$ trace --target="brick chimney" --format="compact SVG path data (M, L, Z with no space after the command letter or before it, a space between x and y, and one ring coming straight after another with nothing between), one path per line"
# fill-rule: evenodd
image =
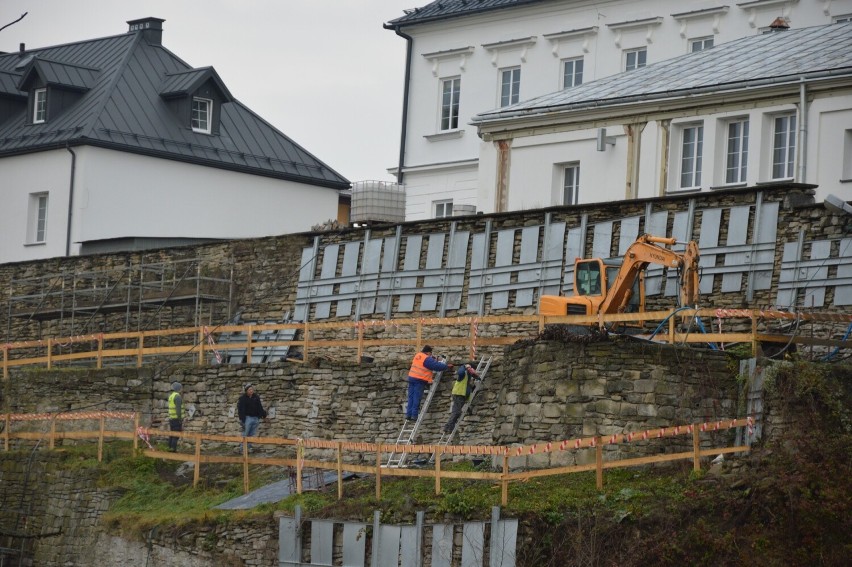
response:
M141 33L144 40L153 45L162 45L162 31L163 33L162 23L166 20L158 18L149 17L140 19L128 21L129 28L128 33Z

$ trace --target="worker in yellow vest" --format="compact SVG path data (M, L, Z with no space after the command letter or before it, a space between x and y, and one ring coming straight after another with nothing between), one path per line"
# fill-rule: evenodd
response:
M183 409L181 391L183 386L178 382L173 382L171 386L172 391L168 399L168 405L169 427L172 432L182 432ZM171 452L176 452L178 440L178 437L169 437L168 444L168 450Z
M475 362L468 362L459 369L452 390L452 399L451 414L449 419L444 428L445 433L452 433L455 426L462 413L462 409L476 386L479 382L479 376L475 368Z
M432 356L432 347L426 344L420 352L414 356L407 378L408 384L408 389L406 413L406 420L416 420L418 416L422 395L426 385L433 383L433 372L440 372L454 367L452 364L442 362Z

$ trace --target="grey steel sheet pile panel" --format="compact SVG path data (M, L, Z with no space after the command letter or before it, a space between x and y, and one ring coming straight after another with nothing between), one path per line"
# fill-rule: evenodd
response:
M420 235L412 235L405 238L405 253L402 271L395 280L396 291L399 295L399 300L397 310L398 312L405 313L413 311L416 296L417 282L418 277L416 273L419 269L423 237Z
M333 295L334 287L334 283L327 281L333 279L336 275L339 251L340 246L336 244L325 246L322 256L322 262L320 280L315 286L317 301L315 304L314 315L315 319L325 319L329 317L331 303L330 299Z
M726 268L722 276L722 284L721 289L722 293L736 292L742 290L742 272L746 270L749 262L749 253L745 251L739 251L747 242L751 206L739 206L730 208L729 219L727 225L728 230L727 234L724 264ZM734 268L734 270L727 269Z
M437 307L437 301L445 281L445 275L442 268L443 264L444 250L446 235L442 233L440 234L432 234L428 236L426 267L423 278L423 286L420 307L420 311L434 311Z
M343 567L365 567L365 558L367 525L363 523L343 522L343 540L342 563Z
M358 270L358 266L360 258L361 242L349 242L344 245L343 261L339 286L337 295L336 314L337 317L348 317L352 315L353 311L353 304L359 293Z
M508 307L509 292L508 290L511 278L514 243L516 229L506 229L498 231L497 236L496 250L494 267L488 270L485 277L486 285L491 289L491 309L504 309Z
M569 229L566 241L563 282L562 287L564 291L564 295L569 296L573 294L574 279L574 271L575 259L584 257L585 241L585 225L580 225L582 226Z
M457 310L461 308L461 300L468 255L468 245L470 241L470 231L452 231L448 254L449 254L444 285L444 289L441 307L441 316L444 316L447 310Z
M701 255L699 262L699 266L702 271L702 275L699 287L701 294L710 294L713 290L715 276L716 254L719 251L718 246L721 221L722 209L718 208L712 209L703 209L701 212L701 221L698 244Z
M399 565L401 527L394 525L387 525L381 524L380 528L378 556L378 565L381 567L395 567Z
M302 252L299 276L299 281L297 285L297 294L294 311L294 320L306 321L310 311L310 301L316 265L316 256L319 245L319 237L315 237L314 247L305 247Z
M301 561L301 539L299 536L299 525L300 521L298 517L292 518L282 516L279 520L279 563L280 567L287 567L300 565Z
M749 290L767 290L771 289L776 247L778 215L780 203L762 203L758 209L759 213L755 223L757 238L754 239L753 252L749 265L751 270L750 285Z
M838 258L840 262L837 269L837 286L835 287L834 306L841 306L852 305L852 238L840 239L840 245Z
M679 242L670 248L679 253L683 253L686 249L686 243L690 238L688 233L689 213L685 212L678 212L674 214L671 237L676 239ZM664 294L666 297L675 297L679 295L680 284L678 280L678 274L676 269L668 269Z
M451 524L436 524L432 526L432 548L431 567L450 567L453 553L453 538L454 526Z
M393 295L393 291L396 286L396 274L401 236L401 227L397 227L397 236L385 238L380 279L379 279L376 303L376 313L385 313L386 318L390 318L392 313Z
M321 567L332 567L334 521L320 520L311 520L310 565Z
M420 555L418 547L418 530L417 526L411 525L407 525L400 528L400 567L419 567L420 563Z
M486 231L483 233L474 234L472 240L470 273L468 295L468 309L476 312L482 314L484 310L485 298L486 270L488 257L490 230L490 220L486 226Z
M613 222L602 222L593 226L592 258L597 258L606 259L611 258L613 238Z
M667 236L668 212L664 211L651 212L650 203L646 213L644 233L654 236ZM647 267L645 275L645 290L646 296L655 296L661 293L663 286L662 278L663 270L661 266L652 266Z
M521 245L517 276L518 285L516 290L515 307L523 307L533 305L535 289L539 287L542 267L538 259L540 226L531 226L521 229Z
M462 548L461 567L483 567L484 561L484 540L485 522L469 522L464 524L463 529L463 539Z
M852 281L848 277L851 271L850 264L850 239L841 240L838 257L831 258L832 240L811 241L809 259L803 259L803 250L806 246L801 234L799 241L794 243L785 243L784 248L776 302L779 307L824 307L826 287L836 285L834 305L848 305L849 298L845 290ZM828 278L830 266L837 266L837 277ZM839 299L848 303L838 303ZM799 289L803 292L800 298Z
M639 234L639 229L641 217L637 216L622 219L620 223L619 240L618 255L623 256L627 250L635 241Z
M562 275L565 244L566 223L552 223L548 221L545 225L545 240L539 282L540 295L559 295L560 285Z
M367 240L365 243L359 283L359 295L356 319L360 319L363 314L371 314L375 311L376 303L376 294L378 287L381 254L383 241L379 239Z
M518 519L510 519L492 522L492 530L490 542L489 567L515 567L516 563L516 548L518 528Z

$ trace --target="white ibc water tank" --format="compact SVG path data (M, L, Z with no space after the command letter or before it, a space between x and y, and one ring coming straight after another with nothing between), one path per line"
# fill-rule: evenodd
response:
M396 223L405 221L405 198L404 187L398 183L381 181L361 181L353 183L351 205L350 219L352 223L360 223L379 222Z

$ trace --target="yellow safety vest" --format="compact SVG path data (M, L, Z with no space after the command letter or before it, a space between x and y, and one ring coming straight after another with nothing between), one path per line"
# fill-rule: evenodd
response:
M177 392L172 392L168 399L168 411L169 419L178 419L179 417L177 413L177 408L175 398L181 395Z

